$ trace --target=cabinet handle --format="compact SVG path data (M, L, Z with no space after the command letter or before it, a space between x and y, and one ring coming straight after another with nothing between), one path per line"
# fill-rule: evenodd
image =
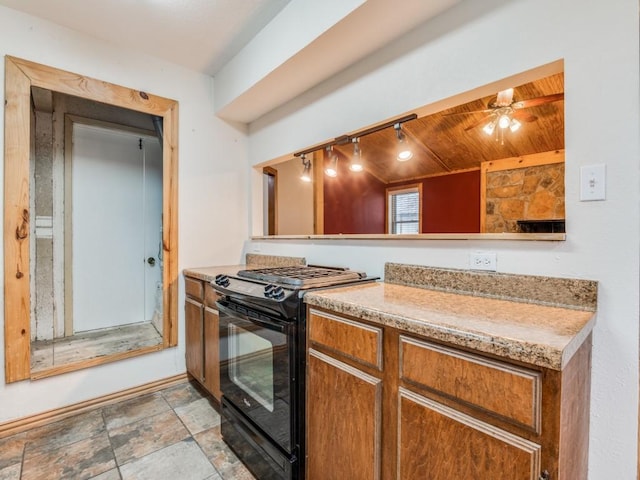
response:
M550 480L550 475L548 471L546 470L542 472L539 477L539 480Z

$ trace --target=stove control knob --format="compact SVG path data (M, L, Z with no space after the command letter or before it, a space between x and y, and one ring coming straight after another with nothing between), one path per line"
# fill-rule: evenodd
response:
M284 298L285 294L284 289L280 286L276 286L271 293L271 298L278 300Z
M215 276L215 284L223 287L227 287L230 283L229 277L227 275L219 274Z
M269 284L264 287L264 295L269 298L271 298L274 290L277 287L275 286L277 285Z

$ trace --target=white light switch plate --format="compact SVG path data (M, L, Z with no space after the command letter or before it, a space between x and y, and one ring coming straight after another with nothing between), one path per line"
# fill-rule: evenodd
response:
M591 201L606 200L606 167L603 163L599 165L583 166L580 170L580 201Z

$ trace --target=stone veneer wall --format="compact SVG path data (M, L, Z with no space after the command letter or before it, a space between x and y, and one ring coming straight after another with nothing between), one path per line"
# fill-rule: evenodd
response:
M486 182L486 212L485 233L520 232L516 220L532 220L565 219L564 163L556 163L487 173Z

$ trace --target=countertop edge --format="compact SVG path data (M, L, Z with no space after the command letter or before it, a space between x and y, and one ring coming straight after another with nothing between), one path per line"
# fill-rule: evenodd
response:
M567 364L592 331L595 324L596 312L581 312L587 314L591 313L591 317L562 349L549 344L529 342L511 338L493 336L479 331L461 329L441 324L415 319L369 307L361 303L324 297L329 291L323 292L310 292L304 296L304 300L309 306L322 308L361 319L373 323L398 329L402 332L419 335L430 339L507 359L554 370L561 371ZM348 287L357 290L357 287Z

